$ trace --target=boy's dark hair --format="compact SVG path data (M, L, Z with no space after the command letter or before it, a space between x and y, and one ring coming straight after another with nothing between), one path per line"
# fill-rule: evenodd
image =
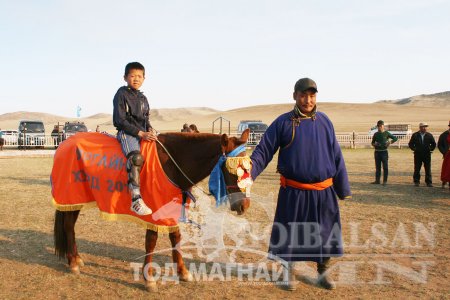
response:
M125 68L125 77L128 76L129 72L133 69L142 70L145 76L145 69L143 65L141 63L137 62L131 62L127 64Z

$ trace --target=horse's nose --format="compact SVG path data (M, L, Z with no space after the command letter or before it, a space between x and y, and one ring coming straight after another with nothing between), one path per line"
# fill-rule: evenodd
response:
M245 198L244 198L239 206L238 216L239 215L241 215L245 213L249 207L250 205L250 199L251 198L247 197Z

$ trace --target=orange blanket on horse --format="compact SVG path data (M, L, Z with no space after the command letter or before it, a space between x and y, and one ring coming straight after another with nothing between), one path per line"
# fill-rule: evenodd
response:
M77 133L76 135L61 143L54 157L54 163L51 176L53 203L57 210L66 211L72 211L90 207L98 207L103 218L110 220L124 219L142 224L148 229L161 232L172 232L176 230L181 211L182 194L180 189L171 183L164 172L158 158L156 143L142 141L141 146L141 152L146 160L141 171L141 193L144 201L154 212L148 216L139 216L130 211L131 197L128 190L126 166L126 159L121 150L119 142L113 137L105 134L97 133Z

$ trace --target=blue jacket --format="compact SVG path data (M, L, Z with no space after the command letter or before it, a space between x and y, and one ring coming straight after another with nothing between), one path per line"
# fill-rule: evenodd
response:
M113 104L114 108L113 113L113 123L118 131L122 130L127 134L137 137L140 130L145 132L152 128L149 119L149 115L150 109L148 101L145 95L138 90L135 90L124 85L123 87L119 88L113 99Z

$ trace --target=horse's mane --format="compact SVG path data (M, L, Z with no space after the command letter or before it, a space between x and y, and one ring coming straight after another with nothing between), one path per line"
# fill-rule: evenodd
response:
M208 133L196 133L190 132L192 133L178 132L167 132L169 133L164 133L160 134L160 136L164 136L171 140L173 139L176 140L184 141L203 140L208 140L216 138L220 138L220 135L216 134Z
M190 148L197 148L201 145L209 148L214 146L219 147L220 145L220 140L221 136L216 134L206 133L190 133L172 132L161 134L157 137L165 146L172 149L181 150L183 149L186 150Z
M180 146L181 147L185 147L189 145L197 144L197 145L201 144L205 145L210 143L214 144L218 142L216 141L221 139L221 134L203 133L190 133L172 132L168 132L170 133L161 134L162 139L164 144L169 144L176 147ZM228 137L228 139L233 141L232 145L235 147L245 143L245 141L241 141L239 138L233 137ZM227 153L233 149L228 149Z

